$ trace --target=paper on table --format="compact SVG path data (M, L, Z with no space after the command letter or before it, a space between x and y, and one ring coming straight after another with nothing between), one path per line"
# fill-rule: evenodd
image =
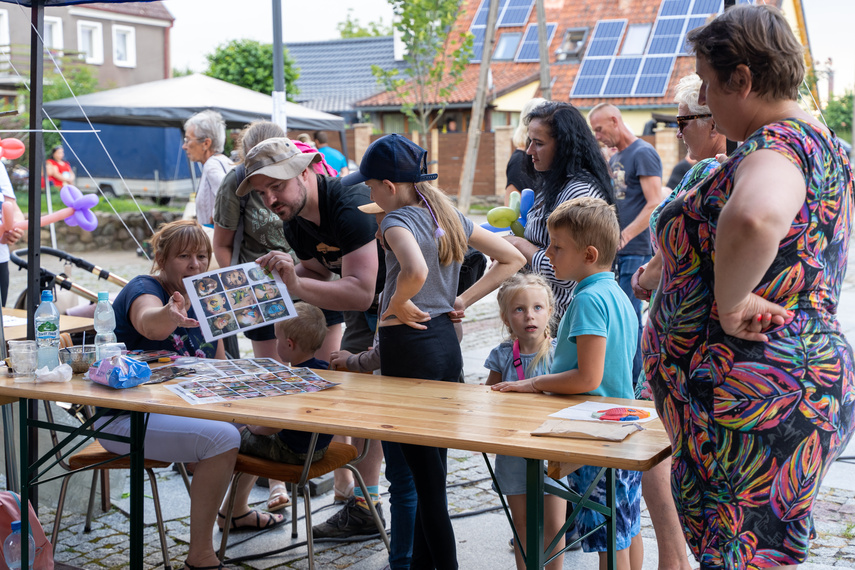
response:
M3 315L3 328L25 325L27 324L27 319L21 317L9 315Z
M591 415L598 411L614 408L626 407L618 404L610 404L587 401L561 410L548 416L565 419L591 421L605 423L630 423L628 422L614 422L607 420L601 420ZM643 419L631 420L631 423L647 423L659 417L654 408L638 407L638 409L646 411L650 413L650 417Z
M295 316L295 310L285 285L277 273L271 274L254 262L219 269L183 279L186 290L204 338L209 342L245 331L262 327Z

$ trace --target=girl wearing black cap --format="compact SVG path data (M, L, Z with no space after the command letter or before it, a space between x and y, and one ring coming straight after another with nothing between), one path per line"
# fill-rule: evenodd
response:
M525 257L501 238L475 225L456 210L446 195L430 183L437 175L427 173L426 162L427 151L400 135L390 135L377 140L367 149L358 171L344 178L342 184L349 185L364 181L369 186L374 203L359 208L367 213L387 212L379 229L386 244L386 279L378 331L382 375L458 382L462 371L462 357L453 322L462 319L464 309L491 291L522 267ZM418 502L411 569L434 568L442 570L457 568L455 539L446 504L446 449L406 444L398 444L415 481ZM469 244L496 261L475 284L458 297L456 293L459 271Z

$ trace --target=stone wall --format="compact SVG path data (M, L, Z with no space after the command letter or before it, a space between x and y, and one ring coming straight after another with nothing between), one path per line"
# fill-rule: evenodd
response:
M129 229L139 243L150 239L152 233L148 226L149 223L155 230L161 225L181 218L182 212L155 210L148 210L144 214L148 221L148 225L140 212L119 214L128 228L127 230L114 213L96 212L98 226L93 232L85 232L81 228L69 226L63 222L55 224L55 228L58 248L69 253L99 250L117 250L136 251L137 245L129 233ZM41 229L41 244L50 247L50 234L48 226ZM26 244L26 235L19 243Z

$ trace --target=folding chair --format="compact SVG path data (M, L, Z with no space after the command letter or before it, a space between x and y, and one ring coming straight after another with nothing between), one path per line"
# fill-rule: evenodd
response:
M292 502L292 539L297 537L297 496L302 495L304 503L309 570L314 570L314 558L310 492L308 481L340 468L346 468L351 471L365 497L369 496L366 486L355 465L364 458L369 449L370 441L366 440L362 454L358 455L357 449L352 445L335 442L331 442L323 458L315 462L311 461L318 437L316 432L310 442L306 462L302 465L292 465L242 454L239 454L236 462L223 529L220 549L218 555L221 563L224 559L233 512L236 485L243 474L283 481L291 484ZM384 526L372 501L368 500L368 506L379 533L388 551L390 544Z

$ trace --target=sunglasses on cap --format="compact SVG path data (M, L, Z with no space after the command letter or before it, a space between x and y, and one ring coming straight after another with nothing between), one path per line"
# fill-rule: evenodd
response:
M682 134L683 130L688 124L692 120L707 118L712 117L712 114L708 113L706 114L698 114L678 116L676 118L678 128L678 132Z

